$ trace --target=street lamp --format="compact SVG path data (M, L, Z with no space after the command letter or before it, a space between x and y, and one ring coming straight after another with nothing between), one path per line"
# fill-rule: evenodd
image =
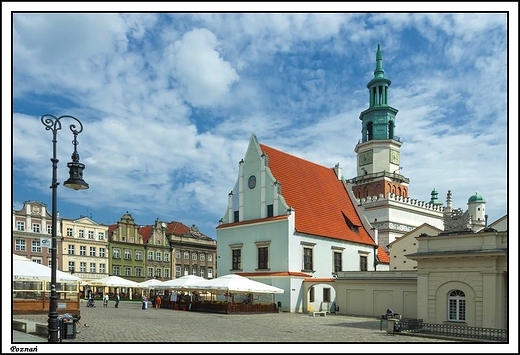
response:
M58 342L58 329L57 294L56 290L57 278L57 262L56 258L57 248L57 188L59 184L57 181L57 166L58 160L56 156L57 132L62 129L61 119L66 118L70 118L76 121L80 125L78 130L75 123L70 124L69 128L73 134L74 138L72 142L74 146L74 151L71 156L72 162L67 163L69 170L69 179L64 182L64 186L77 190L90 188L89 186L83 179L84 164L79 163L79 155L77 151L77 135L82 132L83 127L80 121L75 117L68 115L58 117L48 114L41 116L41 121L47 130L51 131L53 135L52 141L53 145L52 170L52 182L50 187L52 190L52 233L51 256L51 291L49 307L48 328L48 343L54 343Z

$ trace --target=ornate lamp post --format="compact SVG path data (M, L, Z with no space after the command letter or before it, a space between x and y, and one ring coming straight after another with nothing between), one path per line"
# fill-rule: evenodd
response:
M90 188L89 186L83 179L84 164L79 162L79 155L77 151L77 135L82 132L83 127L80 121L75 117L68 115L58 117L48 114L41 116L41 121L47 130L51 131L53 135L52 141L53 145L52 170L52 182L50 187L52 190L52 233L51 256L51 291L49 307L48 328L48 343L55 343L59 341L58 332L59 325L58 321L57 302L58 298L56 290L57 278L57 203L57 187L59 184L57 181L57 166L58 160L56 156L57 135L58 131L62 129L61 119L66 118L70 118L76 121L79 126L77 129L76 123L72 123L69 127L74 137L72 143L74 146L74 151L71 156L72 162L67 163L69 170L69 179L64 182L64 186L77 190Z

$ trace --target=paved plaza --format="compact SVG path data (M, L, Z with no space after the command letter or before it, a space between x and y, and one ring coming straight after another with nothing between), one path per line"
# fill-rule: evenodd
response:
M221 314L148 308L142 311L140 302L121 302L118 309L114 307L114 302L110 302L108 308L103 308L101 302L97 302L97 308L87 308L82 300L81 320L77 328L79 332L74 339L64 339L60 346L69 347L64 343L274 343L423 343L455 343L460 341L405 335L394 335L386 333L386 323L380 331L380 320L373 318L355 317L330 314L325 317L313 317L306 314L277 313L263 314ZM46 323L49 317L45 315L15 315L12 317L27 319ZM20 332L14 331L12 342L23 338L14 336ZM57 344L41 344L43 346Z

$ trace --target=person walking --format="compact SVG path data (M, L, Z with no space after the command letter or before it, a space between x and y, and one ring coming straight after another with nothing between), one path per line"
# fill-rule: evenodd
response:
M119 293L116 293L115 298L115 308L118 308L118 306L120 299Z
M108 294L105 294L103 298L103 307L106 307L104 308L108 307L108 302L109 298Z
M160 296L158 294L155 300L155 307L156 309L160 309L161 307L162 300Z

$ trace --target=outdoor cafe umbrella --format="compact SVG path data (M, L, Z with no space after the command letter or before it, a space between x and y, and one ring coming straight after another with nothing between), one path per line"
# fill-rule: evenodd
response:
M206 279L202 277L194 275L185 275L187 276L180 277L175 279L162 282L161 284L155 285L156 288L167 289L173 289L175 290L186 289L191 285L195 284L202 281L206 281Z
M144 290L147 289L149 290L158 288L163 282L159 280L155 279L151 279L138 283L139 287L142 287L142 291L141 294L144 295Z
M98 279L95 281L106 286L111 287L120 287L137 288L141 287L138 283L131 280L125 279L121 277L113 275L114 276L109 276L104 278Z
M186 286L186 289L216 291L224 291L233 293L267 293L271 294L284 292L284 290L276 287L246 278L236 274L229 274L213 279L199 282Z
M51 273L52 269L44 265L36 263L29 259L13 254L13 270L12 274L13 280L28 281L44 281L51 282ZM56 282L77 282L81 280L80 278L65 272L56 269Z
M156 288L162 284L164 282L156 279L150 279L139 283L138 283L140 287L152 289Z

